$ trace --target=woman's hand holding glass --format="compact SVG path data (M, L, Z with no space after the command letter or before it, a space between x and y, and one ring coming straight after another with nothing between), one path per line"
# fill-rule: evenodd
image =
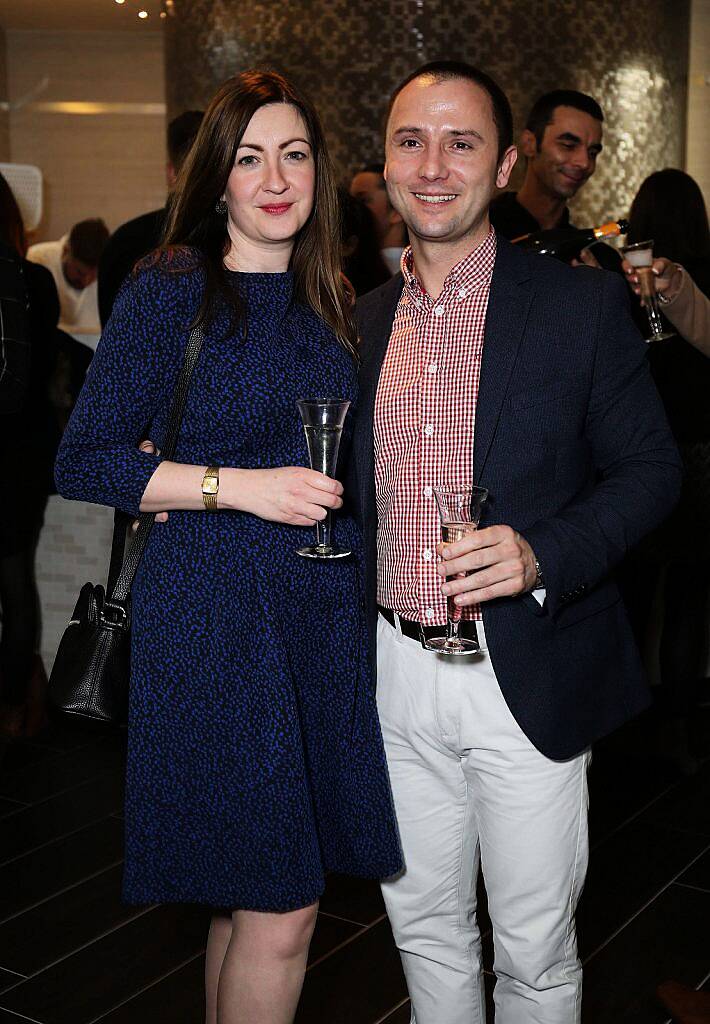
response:
M316 522L325 519L328 509L338 509L342 507L343 486L340 482L321 473L304 467L284 467L271 469L227 471L227 487L225 495L228 507L251 513L267 520L297 526L314 526ZM235 473L238 490L234 493L233 482Z
M266 520L292 525L312 527L325 519L328 511L342 507L343 486L340 482L312 469L298 466L258 469L221 467L217 502L220 509L248 512ZM173 509L202 511L204 507L200 488L204 467L164 462L156 470L144 494L141 510L156 512L156 522L165 522L169 519L166 507ZM140 443L140 450L152 454L157 453L151 441L147 440Z
M655 258L652 263L652 267L655 278L656 291L667 301L672 300L680 289L682 281L682 271L677 264L666 258ZM622 268L632 289L636 295L640 297L640 284L638 279L637 268L624 259L622 263Z

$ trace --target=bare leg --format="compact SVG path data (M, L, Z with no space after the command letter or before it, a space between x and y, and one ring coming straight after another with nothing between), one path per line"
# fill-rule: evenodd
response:
M232 915L232 933L225 953L219 978L217 994L217 1024L292 1024L304 979L308 950L316 919L317 903L305 908L280 914L237 911ZM218 940L225 938L221 923L215 928L213 944L216 952Z
M217 998L219 978L227 948L232 938L232 914L215 914L212 919L208 936L205 965L206 1024L217 1024Z

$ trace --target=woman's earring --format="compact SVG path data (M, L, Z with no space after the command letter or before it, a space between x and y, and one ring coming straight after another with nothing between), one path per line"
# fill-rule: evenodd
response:
M227 205L224 199L219 199L215 205L215 211L218 215L223 216L227 215L228 209Z

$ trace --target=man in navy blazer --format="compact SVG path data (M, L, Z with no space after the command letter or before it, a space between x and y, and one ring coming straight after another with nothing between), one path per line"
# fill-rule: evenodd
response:
M680 494L680 462L646 365L645 348L631 319L623 280L605 271L577 268L516 249L489 229L488 203L506 185L516 157L508 99L490 78L465 63L439 61L417 70L394 92L386 129L386 174L389 197L409 229L411 248L403 254L402 273L357 303L361 344L361 388L353 442L354 483L366 542L370 624L377 637L378 701L406 867L382 888L404 967L416 1024L471 1024L484 1021L479 932L476 922L476 874L482 863L494 932L497 1024L573 1024L580 1019L581 967L577 956L574 916L587 865L586 776L590 744L648 706L643 673L612 572L628 550L667 516ZM478 531L447 547L437 544L440 529L431 487L441 484L485 486L489 493ZM441 585L470 619L461 629L478 636L484 654L459 658L430 653L419 641L444 629L447 608Z

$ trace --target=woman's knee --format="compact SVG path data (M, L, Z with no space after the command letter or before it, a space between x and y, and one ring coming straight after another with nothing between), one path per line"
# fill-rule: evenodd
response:
M241 911L236 912L233 918L235 927L239 935L256 955L286 960L301 956L307 952L316 923L318 903L303 908L278 914Z

